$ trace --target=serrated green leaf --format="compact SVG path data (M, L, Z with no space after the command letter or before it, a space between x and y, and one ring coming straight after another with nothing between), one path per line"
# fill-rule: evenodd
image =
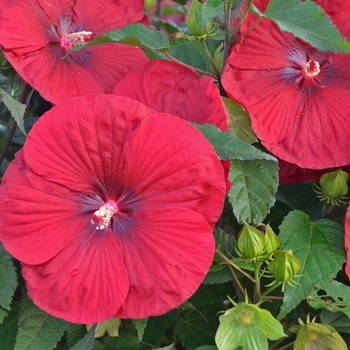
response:
M77 343L72 347L71 346L70 350L90 350L93 348L94 340L94 336L97 325L98 324L94 324L86 335Z
M11 88L8 82L8 81L7 77L0 73L0 88L1 88L9 94L11 93Z
M8 314L1 325L0 323L0 334L1 346L1 350L13 350L15 343L16 336L18 328L17 324L19 311L19 302L15 301L13 301L11 305L11 309L8 313Z
M311 306L317 309L325 308L333 312L341 312L345 314L350 318L350 287L347 286L337 281L333 281L329 282L322 281L314 288L308 297L308 301ZM321 289L326 292L326 294L322 293L320 296L317 291Z
M281 30L293 33L293 35L306 41L315 47L323 51L342 52L346 53L350 52L350 45L335 27L328 16L324 12L321 7L311 0L298 1L300 0L271 0L263 16L267 17L277 23L281 29Z
M337 312L335 313L330 311L324 308L321 312L320 317L321 323L327 324L334 327L338 332L349 333L350 333L350 318L343 313L341 312Z
M303 212L294 210L286 216L280 227L281 249L287 250L292 249L294 256L301 260L303 265L299 275L306 275L292 279L302 285L297 288L286 285L283 303L278 317L279 319L283 317L310 294L314 286L324 281L331 280L337 273L345 260L344 239L344 231L340 224L333 221L324 219L312 222L309 217Z
M143 341L142 340L146 326L147 326L148 318L144 318L146 319L134 320L132 320L132 322L134 325L137 332L137 334L139 341Z
M112 337L108 336L104 338L103 344L104 344L106 350L116 350L114 349L123 350L135 350L139 349L140 345L138 340L135 336L130 333L123 331L121 331L118 337Z
M184 63L193 67L203 70L207 72L211 72L211 66L207 56L203 51L201 44L197 41L189 41L182 38L170 41L170 47L169 54ZM208 49L212 56L213 57L218 45L217 43L207 42Z
M79 45L69 50L67 54L68 55L72 52L80 50L89 47L102 44L116 43L128 45L159 52L165 52L169 51L169 41L166 35L159 31L152 30L143 25L144 24L131 24L124 27L120 29L114 29L107 32L103 35L96 37L87 44Z
M235 136L239 139L251 144L257 142L258 139L252 128L251 124L251 120L247 112L242 105L239 104L226 97L222 97L224 103L226 107L229 117L229 131Z
M212 124L202 124L190 123L193 125L202 132L202 133L207 139L212 144L221 160L225 160L230 158L236 160L265 160L270 161L277 164L277 160L272 156L259 150L251 145L244 141L240 140L228 132L223 132ZM274 166L271 163L270 166Z
M232 205L234 213L239 223L247 222L254 225L261 223L269 212L275 201L275 195L278 185L278 165L274 161L260 160L243 161L239 160L232 160L229 177L231 183L231 187L228 194L228 197Z
M209 345L215 345L215 333L219 323L217 316L217 312L221 311L223 307L221 303L213 303L215 304L206 305L199 308L195 311L189 310L186 313L185 318L182 318L177 322L176 327L177 333L181 342L184 347L189 348L193 348L208 344Z
M11 255L7 252L0 242L0 287L1 285L0 292L0 306L6 310L10 310L10 305L12 301L13 296L18 284L16 270L13 264ZM1 324L1 318L0 321Z
M70 323L52 316L35 306L29 297L26 295L21 299L20 312L18 322L18 327L19 327L16 339L14 350L52 350L60 339L63 333L68 327Z
M17 124L19 129L23 132L22 133L26 135L26 132L24 126L24 114L26 109L26 105L19 102L15 99L8 93L4 90L5 89L0 88L0 96L2 100L2 101L6 106L10 112Z

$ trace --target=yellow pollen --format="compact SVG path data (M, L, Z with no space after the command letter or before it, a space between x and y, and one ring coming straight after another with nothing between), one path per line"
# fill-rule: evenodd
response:
M83 31L79 31L81 32L77 32L69 34L61 39L61 46L70 49L78 45L84 44L93 39L93 32Z
M103 205L96 211L94 213L91 219L91 223L95 225L97 230L101 230L105 229L108 225L110 221L110 220L118 210L118 208L115 202L110 202Z
M304 71L306 75L312 77L317 76L320 72L320 66L319 62L311 60L309 61L308 61L304 67Z

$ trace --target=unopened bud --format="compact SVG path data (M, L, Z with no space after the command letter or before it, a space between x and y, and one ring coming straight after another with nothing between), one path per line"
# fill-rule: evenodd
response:
M340 169L327 173L323 175L320 179L320 183L322 191L326 199L336 199L346 195L348 191L347 183L349 179L349 173L345 172Z
M191 32L196 38L201 39L207 39L209 33L212 28L212 22L214 21L211 21L202 25L202 12L203 4L197 0L193 0L190 7L187 12L186 14L186 18L185 22L187 26Z
M274 232L269 224L268 225L260 224L257 228L265 233L265 237L266 243L265 253L269 256L277 250L280 246L280 240L279 238Z
M238 249L241 254L246 258L250 258L250 259L259 257L263 254L266 246L266 242L265 235L261 231L246 223L245 222L244 226L240 232L238 238Z
M278 250L274 252L274 258L268 265L268 270L270 271L277 281L283 282L288 281L294 278L299 271L301 270L302 266L302 262L293 255L291 251Z
M95 330L94 338L98 338L103 336L107 332L109 336L113 337L118 336L119 328L121 324L121 319L117 318L111 318L108 320L103 322L99 322ZM87 332L91 329L92 325L86 325Z

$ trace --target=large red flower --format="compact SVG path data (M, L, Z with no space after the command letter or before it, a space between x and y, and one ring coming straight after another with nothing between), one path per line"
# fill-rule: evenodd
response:
M5 174L0 190L1 202L0 239L7 250L22 262L29 295L38 306L55 316L77 323L95 323L114 316L122 318L142 318L167 312L187 299L201 283L211 264L215 245L211 230L221 214L225 195L225 186L222 167L213 148L197 129L179 118L166 114L159 116L152 110L133 100L113 95L91 95L72 99L58 105L41 117L29 134L23 149L18 153Z
M170 113L185 120L199 124L211 123L223 131L228 131L228 115L226 109L213 78L206 76L201 77L192 70L181 65L173 62L161 60L153 60L143 66L128 73L116 86L113 91L114 94L131 98L158 112ZM227 178L230 167L230 160L222 162L225 172ZM229 180L227 180L227 189L230 185Z
M350 102L350 55L321 52L289 33L283 32L272 22L266 19L262 21L241 40L233 49L224 70L222 84L231 98L243 104L251 116L253 128L265 147L280 158L304 168L319 169L342 166L350 163L350 145L348 133ZM317 1L323 6L343 35L350 39L350 7L343 2ZM253 2L264 10L268 2L267 0ZM247 20L246 26L251 25L255 19L251 14Z
M148 61L142 50L129 46L116 44L100 45L71 53L67 57L66 52L74 46L90 41L93 37L103 34L109 30L123 27L128 24L143 20L143 9L144 1L140 0L133 1L121 0L90 0L84 1L62 0L0 0L0 44L6 57L24 80L40 92L43 97L53 103L58 103L72 97L84 95L90 93L110 93L117 81L129 71Z

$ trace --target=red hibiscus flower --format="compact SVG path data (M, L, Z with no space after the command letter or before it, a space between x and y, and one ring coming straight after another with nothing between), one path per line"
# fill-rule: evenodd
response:
M158 115L152 110L133 100L113 95L91 95L71 99L56 106L39 119L29 134L23 149L18 153L5 174L0 190L1 202L0 239L8 251L21 261L29 295L38 306L53 315L77 323L93 323L105 320L113 316L121 318L141 318L164 313L184 302L198 287L211 265L215 247L212 230L222 211L225 193L222 167L213 148L200 132L188 123L168 114Z
M109 30L120 28L128 24L141 21L144 17L143 12L144 1L139 0L130 2L125 0L76 1L68 0L2 0L0 8L0 43L3 53L23 79L31 86L39 91L44 98L55 104L72 97L93 93L110 93L117 82L129 71L148 61L142 50L129 46L116 44L100 45L88 48L66 55L68 50L76 45L88 42L95 36L103 34Z
M350 144L348 134L350 99L350 56L345 54L337 54L319 51L291 34L281 31L276 24L268 20L263 20L233 48L224 70L222 84L230 97L243 104L251 116L253 128L265 147L278 157L302 168L321 169L342 166L350 163ZM342 2L319 1L343 35L350 39L350 8ZM260 8L265 9L268 1L256 1ZM247 27L256 19L250 14L246 24Z
M223 131L228 131L228 115L224 104L219 93L218 89L214 84L214 79L210 77L206 76L201 77L192 70L173 62L161 60L153 60L137 69L128 73L116 86L113 91L114 94L131 98L160 113L169 113L185 120L201 124L210 123L215 125ZM222 161L227 178L230 166L230 161ZM229 189L230 184L227 179L227 187Z

